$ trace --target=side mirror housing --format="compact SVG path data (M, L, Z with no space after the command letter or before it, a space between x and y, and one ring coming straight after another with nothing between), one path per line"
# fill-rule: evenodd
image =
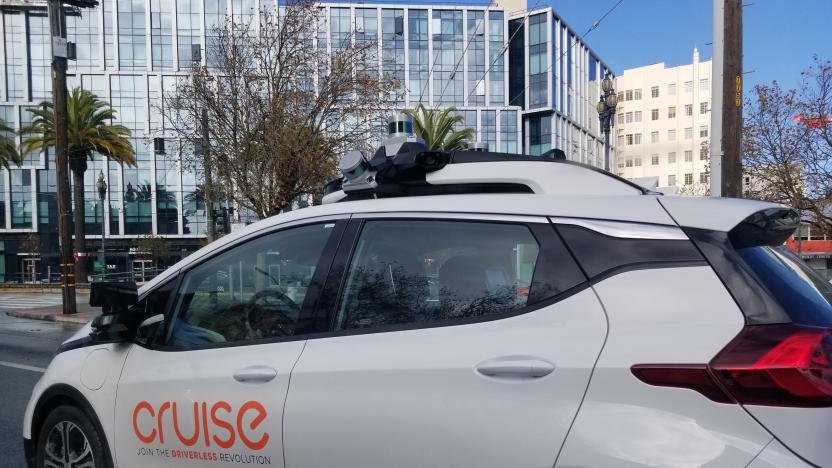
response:
M91 284L90 299L90 305L94 307L102 307L102 313L94 319L91 325L92 330L90 336L94 341L102 343L112 343L127 342L132 340L139 320L141 320L141 314L131 313L130 308L138 302L138 288L134 282L99 282Z

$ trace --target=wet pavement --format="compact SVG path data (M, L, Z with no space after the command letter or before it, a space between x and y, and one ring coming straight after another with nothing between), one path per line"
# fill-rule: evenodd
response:
M51 360L58 346L79 328L77 324L51 322L7 316L7 311L0 303L0 453L2 457L0 465L6 467L25 467L22 445L22 422L25 408L33 387Z

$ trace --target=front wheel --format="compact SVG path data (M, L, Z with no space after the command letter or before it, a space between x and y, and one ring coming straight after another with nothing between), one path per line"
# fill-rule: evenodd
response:
M36 467L41 468L111 468L102 440L103 436L97 431L87 415L74 406L64 405L56 408L47 416L39 432L36 454Z

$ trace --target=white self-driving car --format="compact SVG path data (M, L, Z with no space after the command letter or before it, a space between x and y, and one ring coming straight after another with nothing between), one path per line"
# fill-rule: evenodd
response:
M832 287L780 246L798 224L797 214L789 208L756 201L659 196L607 173L561 159L556 150L540 159L477 151L431 152L411 137L399 135L369 159L352 152L342 158L343 182L331 187L324 204L266 219L208 245L137 290L126 285L98 284L92 297L106 312L63 345L33 392L22 431L30 467L188 467L385 468L696 467L754 468L832 466Z

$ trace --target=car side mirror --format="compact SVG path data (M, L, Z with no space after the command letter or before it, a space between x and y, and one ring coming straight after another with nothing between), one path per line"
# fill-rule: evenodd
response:
M141 317L135 312L131 313L131 307L138 302L138 289L135 282L99 282L91 284L90 299L90 306L102 308L102 313L92 321L90 337L96 342L103 343L112 343L127 342L132 340Z

